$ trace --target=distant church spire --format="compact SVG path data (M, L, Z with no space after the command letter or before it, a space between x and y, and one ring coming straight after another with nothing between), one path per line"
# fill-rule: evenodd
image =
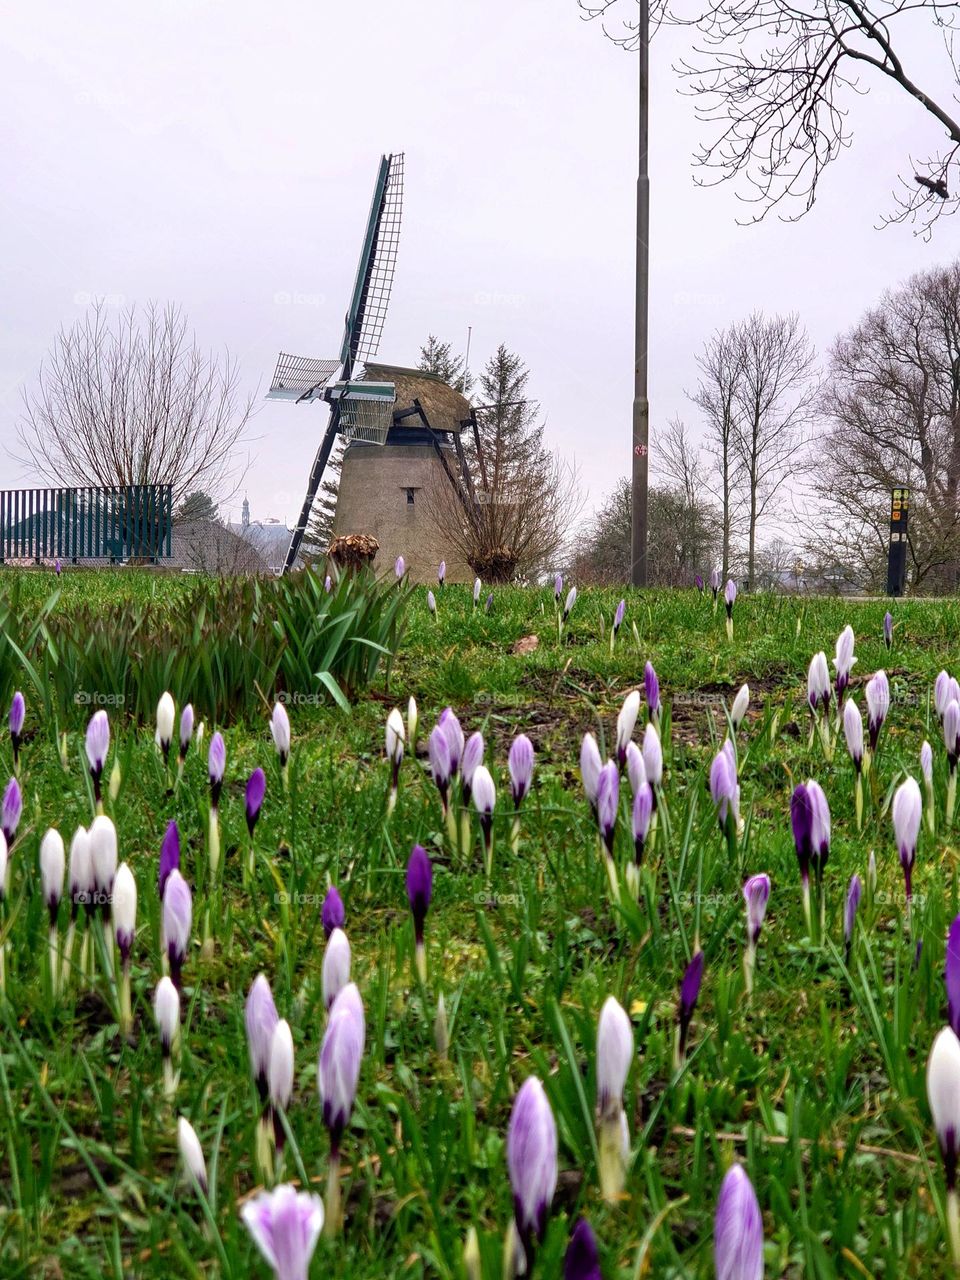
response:
M250 522L250 511L249 502L247 496L245 495L242 506L241 526L245 530L249 528Z

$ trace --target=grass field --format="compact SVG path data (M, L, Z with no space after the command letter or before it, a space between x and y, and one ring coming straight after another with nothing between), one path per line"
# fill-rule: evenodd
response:
M47 917L37 866L41 835L55 825L66 839L93 815L80 720L69 728L66 765L29 692L20 776L24 797L5 910L6 984L0 1007L0 1275L11 1278L269 1276L238 1213L260 1184L255 1158L258 1105L244 1034L244 997L261 971L294 1035L296 1071L282 1179L326 1185L329 1146L317 1095L317 1057L324 1030L321 905L329 881L339 886L366 1023L366 1046L354 1116L342 1144L343 1231L319 1242L309 1275L462 1277L465 1233L477 1229L484 1277L498 1277L512 1202L504 1144L513 1096L530 1073L542 1079L559 1129L559 1181L533 1275L556 1278L576 1218L590 1219L606 1280L713 1276L713 1213L729 1162L743 1161L763 1210L766 1276L947 1277L944 1182L923 1078L931 1042L945 1020L944 937L958 907L957 848L942 819L948 769L931 691L938 670L960 671L960 610L956 602L896 602L893 650L883 646L884 603L741 596L728 642L721 608L692 592L633 594L612 655L608 629L619 594L582 591L560 644L552 591L496 590L489 615L456 586L439 593L436 621L416 589L399 655L346 714L316 686L286 692L294 738L286 790L264 712L216 727L198 704L207 734L176 787L154 742L154 728L112 715L111 759L121 765L120 793L105 802L140 893L132 966L134 1031L121 1038L104 953L54 997L47 972ZM643 864L640 900L614 903L577 763L586 730L611 754L617 711L651 659L661 679L664 776L656 836ZM855 827L853 767L840 737L831 763L808 740L807 663L850 622L857 636L852 693L862 708L865 678L885 667L892 706L867 781L862 832ZM498 791L492 878L486 879L477 819L468 849L452 849L424 753L431 727L450 704L468 734L481 729ZM174 1102L166 1101L151 997L161 972L159 846L171 818L180 824L183 874L195 891L193 940L184 969L180 1077ZM631 1146L624 1195L612 1205L600 1196L594 1123L596 1023L608 994L630 1013L636 1047L624 1097ZM834 829L825 878L825 938L807 937L789 813L793 785L812 776L825 788ZM906 771L917 778L923 738L934 744L937 833L921 830L909 927L888 803ZM727 731L724 708L747 680L752 702L738 741L743 831L732 850L718 827L706 772ZM225 738L222 889L211 910L214 956L200 954L207 900L207 744L215 727ZM184 590L179 578L65 572L57 609ZM433 898L426 924L427 982L418 980L404 876L415 841L433 858ZM388 820L384 721L413 695L420 709L418 756L403 759L397 807ZM773 880L751 1002L744 997L742 881L761 871ZM522 807L518 849L512 850L507 749L521 731L537 751L533 790ZM706 967L682 1068L673 1065L679 981L699 941ZM191 1120L206 1156L211 1191L206 1209L184 1177L175 1140L179 1114ZM268 777L252 879L245 879L244 783L257 764ZM866 881L869 852L876 852L877 893L865 894L848 966L843 947L843 901L853 872ZM625 777L615 847L621 870L633 855ZM434 1018L442 993L449 1023L449 1055L434 1050ZM53 580L25 574L23 590L43 600ZM538 649L517 655L515 642L534 633ZM13 770L10 743L2 740L0 769ZM178 708L193 692L172 687ZM70 909L60 905L61 943Z

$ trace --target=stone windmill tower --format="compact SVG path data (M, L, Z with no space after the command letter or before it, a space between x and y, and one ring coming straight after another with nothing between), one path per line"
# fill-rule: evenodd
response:
M267 398L300 401L322 400L329 406L328 424L311 472L302 509L290 543L283 572L295 565L305 528L338 432L346 439L334 524L335 535L370 534L380 543L374 567L380 572L393 568L397 555L403 555L413 581L435 578L438 562L446 560L449 580L465 580L473 575L446 540L434 515L436 505L429 500L437 485L451 484L463 503L472 489L460 434L476 423L469 401L439 378L425 372L375 362L390 296L398 246L402 211L403 153L381 157L358 268L347 313L339 358L327 360L280 355Z

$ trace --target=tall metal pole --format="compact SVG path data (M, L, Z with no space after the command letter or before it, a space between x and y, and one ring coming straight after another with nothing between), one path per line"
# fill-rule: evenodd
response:
M647 583L648 464L649 427L648 370L649 207L648 140L649 88L649 0L640 0L638 32L639 56L639 163L637 189L637 219L635 333L635 380L632 425L632 585L643 588Z

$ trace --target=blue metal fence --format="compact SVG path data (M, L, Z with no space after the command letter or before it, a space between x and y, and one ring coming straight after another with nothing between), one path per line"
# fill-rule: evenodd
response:
M137 485L111 487L37 488L0 491L0 563L12 560L107 560L111 562L137 560L155 563L172 555L172 485Z

